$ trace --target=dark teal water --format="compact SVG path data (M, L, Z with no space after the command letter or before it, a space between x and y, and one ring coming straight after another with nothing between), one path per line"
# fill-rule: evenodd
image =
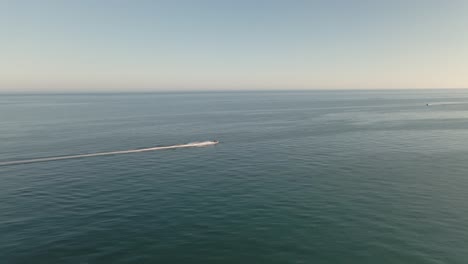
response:
M260 92L161 94L41 95L0 95L0 161L130 149L216 139L222 142L217 146L67 160L0 167L0 263L466 263L468 256L468 90L433 90L422 91Z

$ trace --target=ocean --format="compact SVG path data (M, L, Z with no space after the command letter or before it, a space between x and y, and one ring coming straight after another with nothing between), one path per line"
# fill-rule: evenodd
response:
M0 94L0 162L128 150L212 140L220 140L219 144L202 147L171 149L0 166L0 263L265 263L466 263L468 258L468 90L383 90L379 91L296 91L103 94Z

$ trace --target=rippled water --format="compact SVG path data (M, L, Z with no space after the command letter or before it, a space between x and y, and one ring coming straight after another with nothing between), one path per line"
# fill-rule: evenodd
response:
M7 161L114 151L217 139L222 142L215 146L63 160L0 167L0 263L466 263L468 254L468 90L431 90L419 91L254 92L169 94L35 95L0 95L0 162Z

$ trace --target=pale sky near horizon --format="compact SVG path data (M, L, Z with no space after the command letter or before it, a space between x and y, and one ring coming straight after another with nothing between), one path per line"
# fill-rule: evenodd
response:
M406 0L367 0L325 0L321 1L281 0L218 0L116 1L0 0L0 92L33 91L98 91L201 90L322 89L468 88L468 1L460 0Z

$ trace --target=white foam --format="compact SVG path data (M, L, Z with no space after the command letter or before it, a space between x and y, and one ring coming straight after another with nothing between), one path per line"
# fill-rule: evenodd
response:
M165 146L154 147L139 149L126 150L118 151L104 152L84 154L72 155L52 157L41 158L22 160L10 161L0 162L0 166L13 165L30 163L54 161L58 160L73 159L91 157L103 156L112 155L127 154L145 152L161 150L176 149L180 148L203 147L209 146L213 145L218 144L218 141L204 141L202 142L195 142L184 144Z
M445 102L435 102L429 103L426 105L430 106L434 106L441 105L439 106L448 105L455 105L464 104L468 104L468 102L460 102L449 101Z

